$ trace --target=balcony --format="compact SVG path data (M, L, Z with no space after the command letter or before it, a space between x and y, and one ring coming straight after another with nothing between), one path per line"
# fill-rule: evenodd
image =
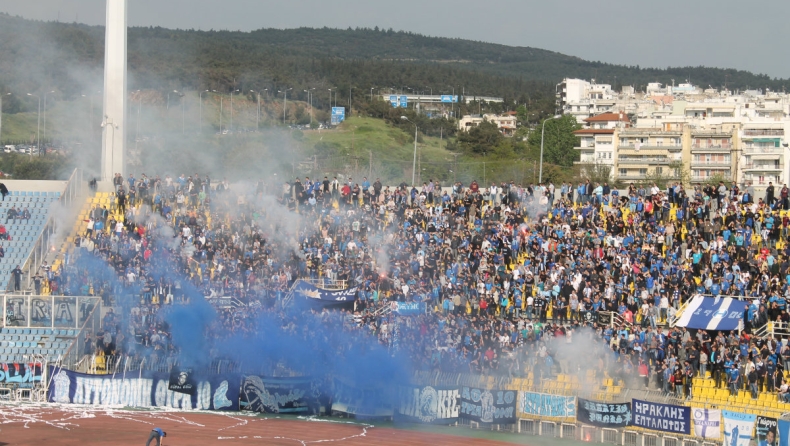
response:
M668 158L644 157L646 158L618 158L618 164L645 164L652 165L650 164L666 165L670 164L671 160Z
M743 136L784 136L784 129L743 129Z
M692 159L691 164L692 167L724 167L729 168L731 165L731 161L693 161Z
M648 179L648 178L653 179L659 178L666 179L680 179L681 177L674 172L665 172L658 174L657 173L649 174L629 173L624 175L622 174L617 174L616 176L617 180L626 181L644 181Z
M732 145L719 145L711 144L713 145L703 144L698 144L694 143L696 144L692 144L692 150L699 150L729 152L732 150Z
M742 170L745 171L775 172L780 172L784 169L781 165L775 164L764 164L749 163L742 165Z
M731 181L732 177L729 173L725 174L719 174L708 176L701 176L693 175L694 172L692 172L691 182L704 182L713 179L720 179L723 181Z
M784 148L780 147L776 147L773 145L757 145L747 144L743 146L743 152L746 154L773 154L780 155L784 153Z
M639 146L639 150L659 150L678 151L682 150L682 145L661 145L663 146L643 144ZM620 144L617 148L624 149L636 150L635 145L624 145Z

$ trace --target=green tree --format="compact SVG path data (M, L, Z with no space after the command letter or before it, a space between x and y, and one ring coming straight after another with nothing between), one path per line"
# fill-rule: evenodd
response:
M467 153L479 155L489 153L493 151L497 148L501 149L504 138L495 123L484 120L478 125L466 131L459 132L457 136L457 144L459 149Z
M529 135L528 144L530 153L534 158L539 158L541 142L542 126L545 125L545 132L543 138L544 153L543 158L544 163L548 163L566 167L572 167L574 162L579 159L579 152L573 148L579 145L579 138L572 133L581 128L573 116L565 115L559 118L544 120L536 130Z

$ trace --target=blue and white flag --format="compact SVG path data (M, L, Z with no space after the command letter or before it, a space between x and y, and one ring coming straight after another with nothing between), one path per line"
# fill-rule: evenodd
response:
M724 446L749 446L752 438L752 433L756 419L756 415L723 410L722 415L724 423Z
M632 425L648 429L688 435L691 433L691 408L682 406L663 404L634 399L632 401Z
M779 440L778 444L781 446L786 446L790 445L790 421L783 420L779 419L778 422L778 428L777 426Z
M418 315L426 313L426 306L425 302L391 302L390 307L391 311L395 312L403 316L412 315Z
M328 290L319 288L305 281L299 280L294 286L293 291L305 298L320 301L339 303L352 303L356 298L358 287L353 287L341 290Z
M675 325L677 326L695 329L718 330L724 330L726 331L738 329L744 313L744 303L736 299L731 298L711 297L706 297L698 295L693 297L681 315Z
M695 408L692 412L694 427L694 434L695 436L707 439L716 439L720 438L721 411L719 410Z

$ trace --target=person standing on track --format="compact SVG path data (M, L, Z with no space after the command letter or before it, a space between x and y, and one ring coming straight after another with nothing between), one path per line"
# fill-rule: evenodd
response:
M161 439L166 436L166 432L165 432L160 428L157 427L152 430L147 441L146 446L150 446L152 440L156 440L156 446L161 446Z

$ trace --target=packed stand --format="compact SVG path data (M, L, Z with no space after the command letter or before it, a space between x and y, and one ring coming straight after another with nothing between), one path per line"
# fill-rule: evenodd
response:
M783 378L790 352L784 342L749 334L770 320L787 324L788 224L787 186L775 195L772 188L756 201L751 187L704 186L688 190L676 183L666 188L629 186L626 192L586 181L577 185L454 184L446 189L431 180L420 187L383 186L379 180L297 179L285 184L259 182L248 188L195 175L116 178L116 191L109 207L92 210L87 232L76 240L77 249L61 271L49 275L46 286L57 294L102 296L106 304L130 307L105 319L104 328L90 345L101 354L172 358L178 353L159 310L195 299L190 288L222 308L208 338L219 339L236 334L255 336L259 314L278 315L286 327L296 323L280 305L297 278L360 287L353 309L339 314L347 331L373 333L386 348L408 354L415 368L472 373L496 373L547 378L558 372L610 374L634 386L648 386L690 397L692 377L711 375L723 387L788 394ZM681 305L694 294L739 296L744 299L744 333L694 332L667 326ZM391 302L427 302L427 314L405 318L388 311ZM574 345L609 352L592 361L574 351ZM617 313L616 323L600 323L597 313ZM84 267L98 259L109 269Z

